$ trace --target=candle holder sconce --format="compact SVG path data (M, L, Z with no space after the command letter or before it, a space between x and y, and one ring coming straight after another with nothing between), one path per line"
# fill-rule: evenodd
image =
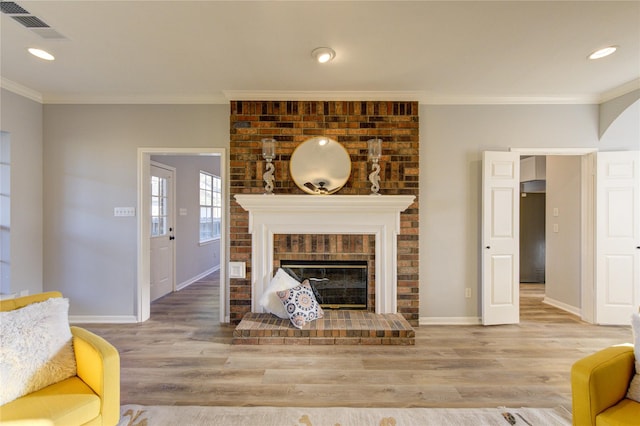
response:
M369 181L371 184L371 195L379 195L380 183L380 175L379 177L380 169L379 160L381 156L382 152L382 139L374 138L367 141L368 149L368 157L371 162L372 160L372 171L369 175Z
M266 171L264 172L263 177L265 184L265 194L273 194L274 184L274 175L275 167L272 162L275 157L275 148L276 140L271 138L263 138L262 141L262 154L267 163L266 166Z

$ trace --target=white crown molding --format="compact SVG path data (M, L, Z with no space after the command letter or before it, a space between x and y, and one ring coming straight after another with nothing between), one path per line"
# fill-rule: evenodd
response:
M147 95L130 95L106 96L98 95L92 96L76 95L68 96L47 96L44 100L44 104L134 104L149 104L162 105L166 104L177 105L187 105L196 104L200 105L223 104L229 104L228 100L223 96L209 95L195 96Z
M43 104L43 96L41 93L0 76L0 87L14 93L39 103Z
M611 90L602 94L600 98L598 103L603 103L616 98L627 94L636 90L640 89L640 78L638 78L625 84Z
M528 148L510 148L510 152L519 153L520 155L539 156L580 156L589 154L594 152L598 152L598 148Z
M284 100L305 101L419 101L423 96L423 92L409 91L264 91L258 90L254 91L242 90L224 90L223 93L229 101L247 101L251 100L262 101L280 101Z
M322 101L402 101L407 102L414 101L424 105L505 105L544 104L594 104L599 102L600 96L547 96L543 97L529 96L516 97L512 96L452 96L432 95L423 91L330 91L326 92L320 91L264 91L226 90L222 92L229 101L276 101L281 100Z
M585 104L597 104L600 97L584 95L586 96L483 96L479 97L437 96L430 97L420 100L420 104L429 105L562 105Z
M383 101L416 102L423 105L520 105L543 104L599 104L640 89L640 79L637 79L597 96L467 96L432 95L423 91L268 91L226 90L219 95L183 96L161 95L120 95L116 96L102 95L55 95L45 96L37 91L0 76L0 87L42 104L227 104L231 101L279 101L283 100L334 101Z

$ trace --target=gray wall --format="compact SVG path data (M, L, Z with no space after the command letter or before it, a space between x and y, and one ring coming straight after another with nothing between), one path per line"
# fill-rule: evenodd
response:
M19 294L26 291L30 294L42 292L43 287L43 108L41 104L3 89L0 92L0 130L9 133L11 155L11 200L10 259L11 281L9 287L9 292ZM3 282L3 290L7 287Z
M200 245L199 240L199 171L204 171L220 177L220 156L187 156L153 155L150 159L176 168L176 221L175 225L176 271L176 284L179 288L186 284L190 284L197 278L208 271L220 269L220 239ZM180 215L180 209L186 209L186 215Z
M551 299L551 303L579 308L581 304L581 248L582 244L581 231L581 169L582 159L578 156L548 156L546 162L546 174L547 178L546 195L546 275L545 298ZM554 216L553 212L554 208L558 210L558 215ZM558 232L554 232L554 225L557 225Z
M15 251L14 279L40 289L44 273L44 290L59 289L71 298L71 314L76 315L133 315L136 284L136 218L113 217L113 207L137 205L137 147L228 147L229 113L227 105L129 105L44 105L44 148L42 152L40 120L42 106L3 91L2 129L12 133L21 147L12 153L12 168L19 169L21 190L16 200L13 226L23 245ZM420 162L420 316L424 318L478 318L479 274L481 154L482 150L505 150L511 147L593 147L601 150L640 149L640 102L635 102L598 141L598 105L420 106L421 153ZM473 289L472 299L464 298L465 286ZM44 248L41 227L43 210L44 214ZM45 170L43 180L38 170Z
M136 266L137 226L135 217L113 217L113 207L137 206L137 147L208 147L229 148L229 114L227 105L44 105L45 146L44 154L47 161L44 166L44 208L46 212L44 223L44 259L45 289L59 289L71 299L70 315L119 316L133 316L137 275Z
M621 115L602 138L598 140L598 105L562 105L420 106L420 318L444 318L455 321L479 317L480 283L479 251L481 234L481 152L487 150L504 151L511 147L530 148L568 148L591 147L604 151L631 149L640 150L640 102L637 102ZM472 299L464 298L465 287L472 287Z

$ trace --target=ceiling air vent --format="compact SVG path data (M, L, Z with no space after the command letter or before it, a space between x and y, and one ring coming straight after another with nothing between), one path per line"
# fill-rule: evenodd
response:
M29 14L29 12L14 2L11 2L3 1L1 2L0 3L0 9L2 13L9 14Z
M45 22L38 18L34 16L30 15L31 16L12 16L12 18L20 23L24 26L28 28L48 28L49 26Z
M66 37L50 27L48 24L41 19L33 15L15 2L0 1L0 6L2 13L9 15L16 21L42 38L47 39L65 39Z

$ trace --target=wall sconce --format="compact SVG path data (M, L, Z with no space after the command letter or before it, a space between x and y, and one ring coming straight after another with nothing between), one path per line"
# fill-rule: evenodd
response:
M372 171L369 175L369 180L371 184L371 195L380 195L379 193L380 185L379 187L380 179L379 175L380 169L379 160L381 156L382 152L382 139L374 138L367 141L368 149L368 159L373 163L372 167Z
M267 163L266 166L266 170L263 176L265 183L265 194L273 194L274 184L274 175L275 167L272 161L275 157L275 146L276 140L271 138L263 138L262 141L262 154Z

